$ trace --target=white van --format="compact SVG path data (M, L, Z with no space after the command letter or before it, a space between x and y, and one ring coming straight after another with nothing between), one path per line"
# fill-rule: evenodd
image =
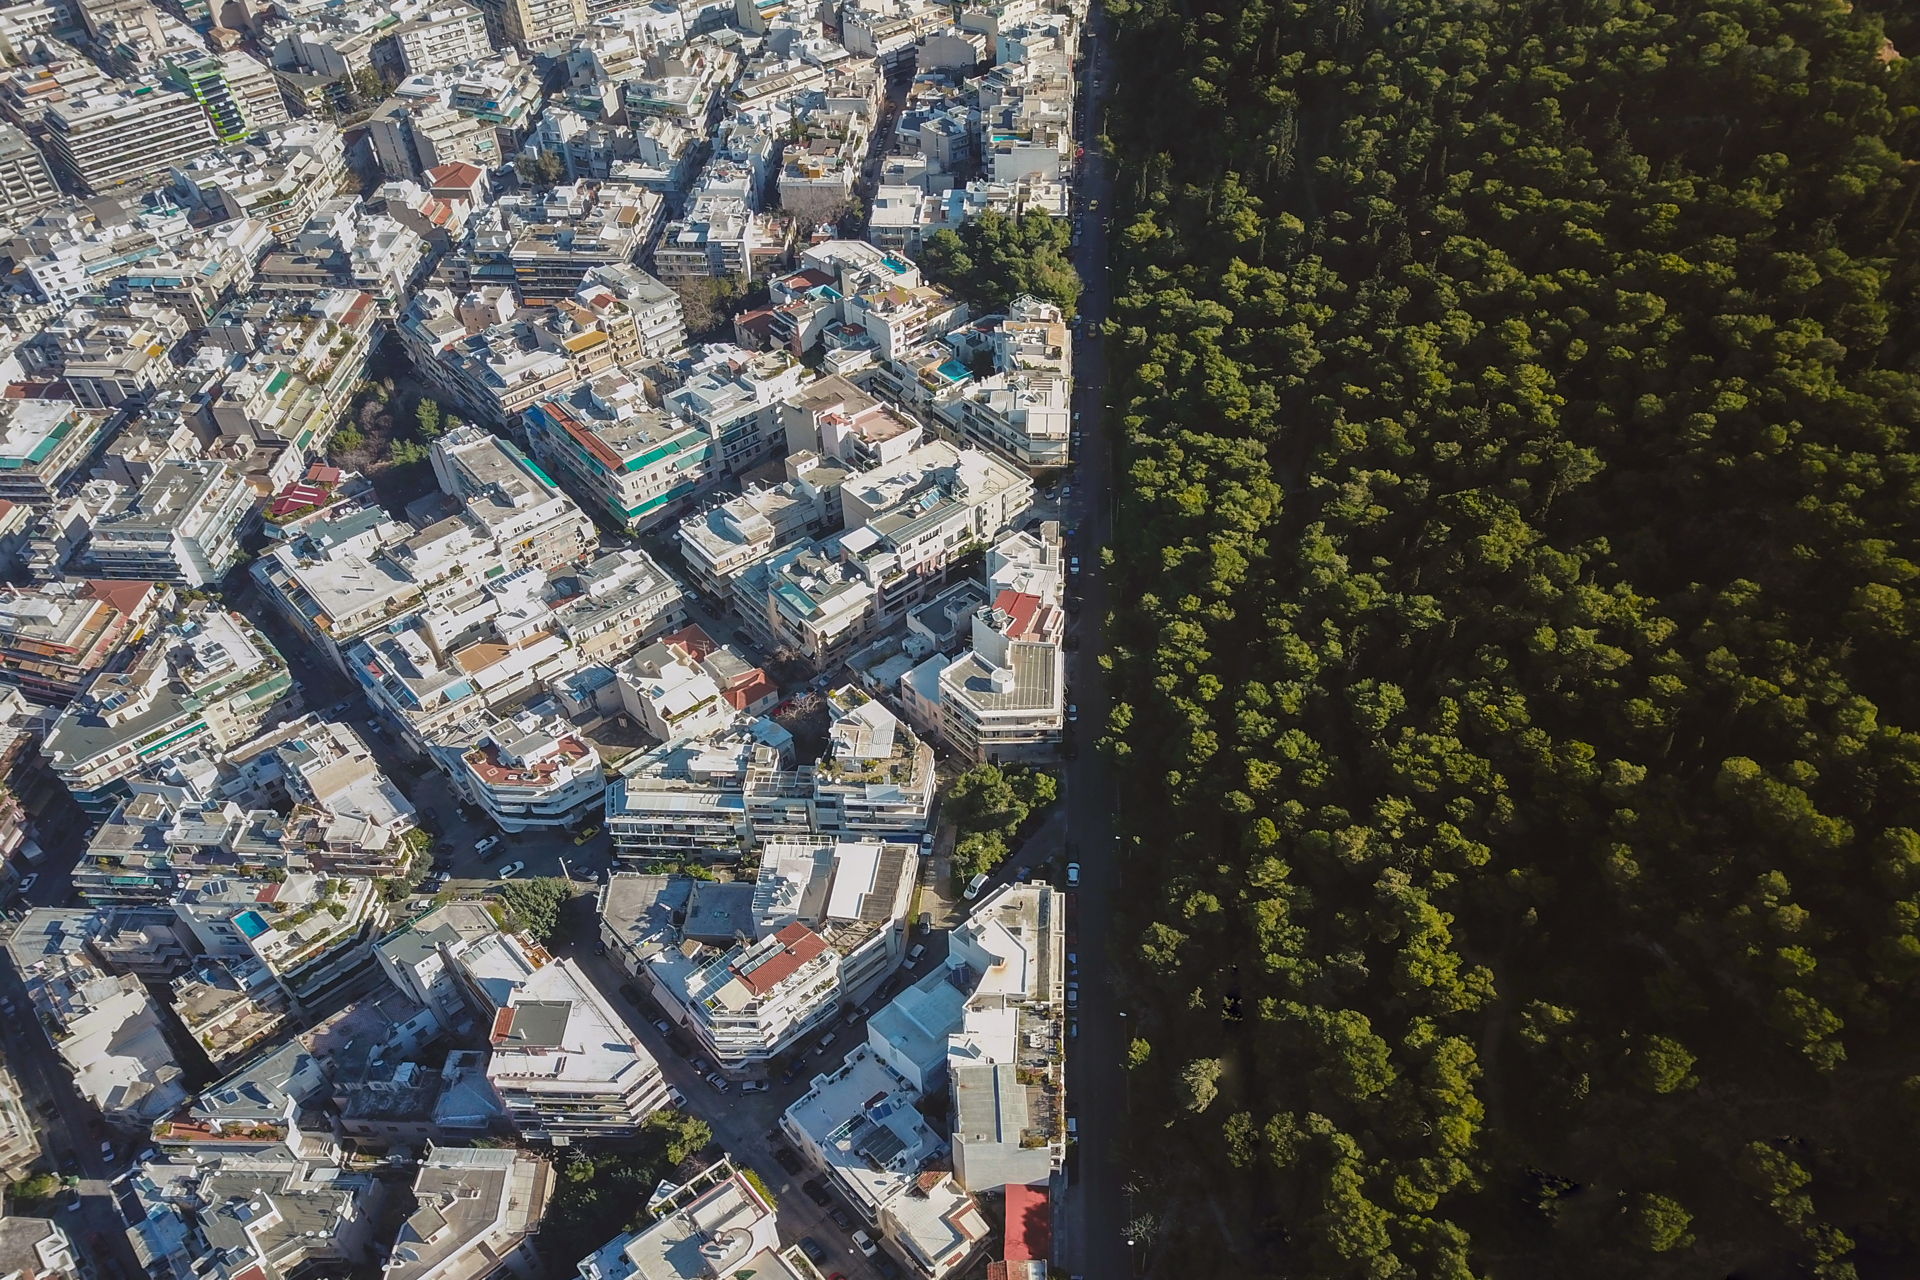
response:
M965 889L963 896L966 900L975 900L988 880L988 875L984 872L975 875L969 882Z

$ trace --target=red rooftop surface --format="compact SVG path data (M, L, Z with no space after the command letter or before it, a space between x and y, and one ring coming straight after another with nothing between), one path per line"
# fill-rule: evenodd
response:
M665 644L685 650L693 662L701 661L721 647L696 623L661 637Z
M589 756L589 748L579 739L570 735L557 740L552 756L537 762L510 765L503 762L497 745L491 743L466 754L465 762L488 785L538 785L550 783L565 763L577 764Z
M1043 603L1038 596L1003 589L994 600L994 608L1010 616L1011 624L1007 633L1011 639L1024 639L1035 632L1034 622Z
M826 943L806 926L797 922L787 926L774 935L783 948L749 971L739 973L740 980L757 995L764 995L776 988L779 983L826 950Z
M773 681L763 670L755 668L749 675L722 692L723 699L737 711L743 711L777 692L777 687Z
M481 178L483 172L476 166L463 162L442 165L429 169L426 174L430 188L436 188L452 186L470 187Z
M1046 1261L1051 1256L1050 1225L1050 1206L1046 1187L1010 1184L1005 1187L1005 1257L1007 1261Z

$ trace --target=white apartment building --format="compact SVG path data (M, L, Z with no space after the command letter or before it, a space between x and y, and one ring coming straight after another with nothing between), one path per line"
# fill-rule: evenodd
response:
M653 1219L645 1228L616 1237L579 1263L577 1280L729 1280L741 1274L759 1280L802 1280L819 1274L811 1265L797 1258L797 1246L782 1252L774 1207L756 1187L754 1182L725 1160L702 1170L680 1187L662 1187L660 1197L648 1205Z
M720 343L704 349L683 384L665 397L666 408L681 420L701 428L712 442L715 470L738 476L777 454L785 440L780 403L795 394L812 375L804 366L784 353L754 353Z
M510 833L570 824L590 807L599 808L606 786L603 765L593 746L558 718L543 722L538 716L524 712L514 717L499 719L481 733L472 747L459 754L457 766L450 771L459 789L481 807L501 829ZM447 749L436 748L436 757Z
M219 141L201 105L187 94L158 86L145 86L132 92L101 92L56 103L45 113L46 143L50 159L76 187L96 194L166 173L168 167L214 149Z
M690 578L699 590L721 597L730 594L732 578L781 547L808 536L829 531L837 522L837 488L845 473L807 456L800 460L794 477L771 489L750 482L743 493L684 520L678 530L679 547Z
M217 587L242 556L241 539L254 518L254 494L245 476L223 461L174 462L161 467L125 508L108 513L95 525L86 554L98 572L107 577L168 582L194 588Z
M467 944L458 954L470 997L490 1014L488 1078L523 1138L563 1145L582 1138L631 1136L645 1116L667 1104L667 1084L656 1062L573 961L558 960L501 933Z
M239 615L204 604L194 607L186 619L145 638L145 647L126 670L98 677L56 720L42 747L51 766L84 809L101 814L111 807L125 780L156 757L197 743L222 751L254 737L273 708L291 692L291 680L286 663L263 634Z
M0 218L17 219L58 202L60 195L45 157L32 140L20 129L10 124L0 125Z
M50 506L64 487L79 475L103 437L111 415L101 410L86 408L69 401L32 398L0 400L0 499L41 508Z
M404 22L388 35L404 71L409 76L450 68L493 57L493 50L487 35L485 18L479 10L459 0L444 7L434 8L422 16Z
M161 1027L158 1009L139 979L129 974L111 975L96 965L87 946L98 925L92 911L43 909L28 912L5 945L46 1036L74 1078L75 1087L115 1128L137 1133L172 1112L188 1099L184 1076Z
M933 673L909 672L902 683L923 690L928 673L933 677L932 697L937 706L936 732L963 758L979 763L1033 762L1053 758L1063 738L1066 688L1063 644L1066 619L1062 610L1036 596L1004 590L970 618L971 649L953 660L935 656ZM902 698L910 708L925 698Z
M677 294L657 278L628 263L610 263L591 267L574 299L599 311L616 303L628 316L634 342L631 352L622 352L621 363L628 366L665 360L685 349L687 338L683 306ZM600 301L602 293L612 298L613 304ZM621 336L616 327L610 326L617 342Z
M385 1280L487 1280L507 1276L528 1280L541 1274L535 1240L555 1184L551 1164L533 1153L510 1149L432 1146L421 1162L413 1185L416 1209L401 1226L385 1270Z
M490 537L510 564L551 568L573 561L598 541L592 521L551 479L510 443L470 424L447 432L433 443L431 455L433 470L443 492L465 504L466 515Z

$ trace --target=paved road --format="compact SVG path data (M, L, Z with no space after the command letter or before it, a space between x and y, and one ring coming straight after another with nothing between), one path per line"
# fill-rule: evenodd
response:
M815 1206L800 1189L804 1180L825 1177L805 1167L800 1175L788 1175L773 1158L774 1143L787 1144L774 1133L780 1113L806 1092L813 1076L837 1066L842 1055L864 1036L864 1025L837 1023L835 1043L825 1056L809 1052L794 1083L781 1085L776 1077L766 1092L742 1093L736 1084L726 1095L716 1092L652 1024L665 1014L646 996L637 1005L619 993L623 984L632 985L620 969L585 941L562 944L560 954L576 961L595 983L611 1005L625 1015L636 1034L660 1063L664 1076L687 1098L687 1109L711 1125L716 1143L737 1163L753 1167L776 1196L779 1236L784 1245L810 1236L828 1252L824 1274L843 1274L850 1280L878 1280L879 1274L853 1247L847 1232L832 1222L827 1209ZM945 954L945 942L938 939L911 973L922 974ZM860 1217L831 1189L832 1201L858 1225Z
M1080 311L1090 321L1079 340L1075 358L1076 394L1084 439L1077 474L1086 510L1072 550L1081 556L1083 644L1069 659L1069 682L1079 710L1080 751L1064 772L1070 838L1083 869L1069 949L1077 954L1081 976L1080 1028L1069 1055L1068 1110L1078 1118L1077 1183L1070 1191L1059 1255L1071 1274L1093 1280L1119 1280L1133 1272L1123 1233L1127 1215L1114 1139L1128 1109L1121 1060L1128 1036L1110 974L1110 927L1117 874L1114 821L1118 795L1109 763L1091 744L1106 724L1111 697L1096 659L1108 646L1102 623L1113 603L1099 557L1113 530L1114 441L1105 422L1106 345L1090 328L1107 317L1110 303L1105 222L1111 211L1110 161L1089 147L1083 162L1078 208L1083 212L1076 261L1085 284ZM1098 135L1108 72L1106 15L1097 4L1090 14L1087 36L1091 84L1081 116L1083 143Z
M97 1110L80 1096L69 1073L40 1026L29 1015L0 1018L0 1040L8 1067L16 1077L38 1122L48 1165L62 1172L78 1168L80 1209L68 1211L69 1193L62 1191L57 1207L46 1210L70 1236L84 1272L96 1280L116 1280L144 1275L126 1238L126 1223L109 1181L125 1170L132 1143L108 1132ZM0 993L19 1010L31 1008L12 965L0 965ZM113 1140L116 1154L108 1159L99 1148L102 1140Z

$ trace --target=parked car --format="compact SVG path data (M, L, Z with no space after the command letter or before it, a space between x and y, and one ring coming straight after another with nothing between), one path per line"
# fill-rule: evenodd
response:
M688 1104L685 1095L674 1086L669 1086L668 1091L669 1099L674 1108L684 1110Z
M740 1087L742 1093L752 1093L766 1091L771 1087L764 1081L748 1081L742 1083Z
M664 1036L671 1035L673 1029L670 1023L663 1019L656 1019L652 1024L655 1030Z
M484 855L500 845L501 841L500 836L496 834L483 837L474 843L474 849L476 853Z
M977 874L970 880L963 893L965 899L970 901L976 899L988 881L988 876L985 872Z
M799 1246L808 1259L816 1264L824 1263L827 1257L826 1252L822 1246L811 1237L803 1237L799 1242Z
M25 894L36 885L40 876L36 873L30 873L19 880L18 889L21 894Z
M502 879L513 878L525 870L525 863L521 861L515 861L500 868L498 875Z
M1077 576L1080 572L1080 558L1076 555L1069 558L1069 570L1070 576Z
M716 1072L706 1076L706 1082L718 1092L724 1094L729 1091L729 1082Z
M797 1174L802 1171L803 1165L799 1157L789 1148L782 1146L778 1146L773 1149L774 1159L784 1171L791 1175Z
M1078 714L1077 709L1077 704L1068 703L1066 710L1066 720L1070 723L1076 723Z
M898 1264L890 1256L881 1254L874 1259L874 1267L884 1280L901 1280L902 1272Z
M855 1223L849 1214L843 1209L836 1205L829 1210L829 1217L843 1230L852 1232L855 1228Z
M922 834L921 841L921 848L924 854L932 851L935 841L934 833L929 832Z
M632 983L623 983L619 988L619 994L631 1003L638 1005L641 1001L641 993Z
M865 1256L870 1258L875 1256L878 1252L877 1248L870 1236L864 1230L857 1230L852 1233L851 1239L856 1248Z
M1067 999L1067 1003L1069 1007L1077 1007L1079 995L1079 984L1076 982L1069 982L1066 989Z
M828 1033L818 1044L814 1050L815 1054L825 1054L836 1041L837 1037L837 1033Z
M1066 880L1068 887L1078 887L1080 880L1080 864L1076 862L1069 862L1066 866Z
M802 1191L815 1205L824 1208L831 1204L831 1200L821 1183L817 1180L808 1180L802 1184Z
M926 948L924 944L917 944L910 949L907 955L908 965L917 964L923 955L925 954Z
M113 1146L110 1142L104 1141L100 1143L100 1150L103 1157L111 1161L117 1155Z

